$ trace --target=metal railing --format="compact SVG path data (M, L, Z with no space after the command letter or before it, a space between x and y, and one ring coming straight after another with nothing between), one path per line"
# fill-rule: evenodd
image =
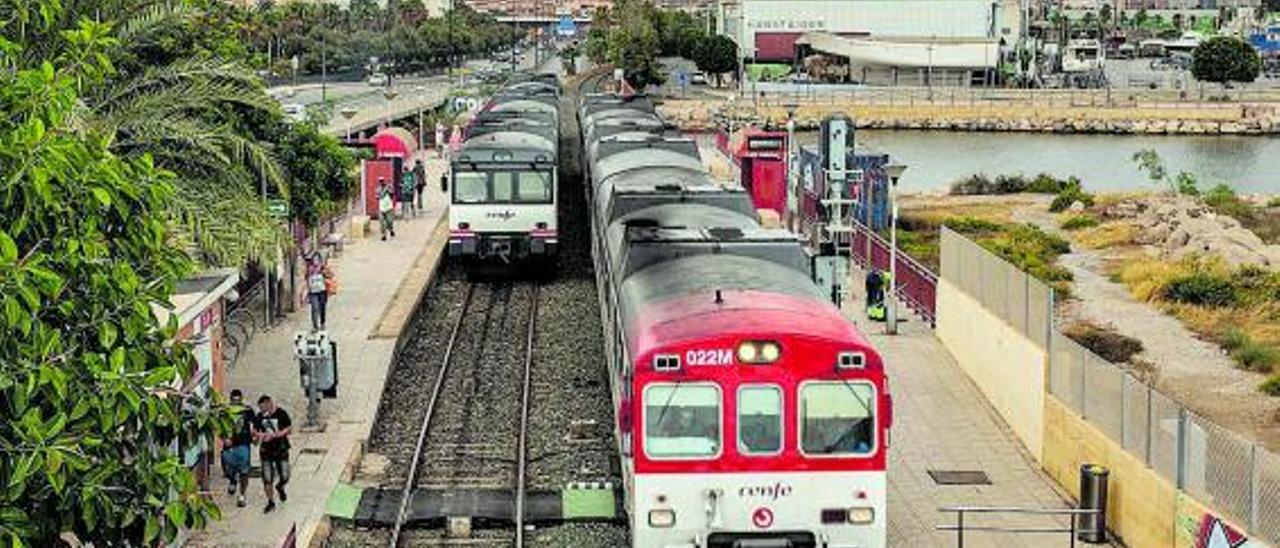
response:
M936 314L936 296L937 276L925 266L899 249L897 256L897 279L894 287L897 297L931 326L935 326ZM862 268L868 268L868 249L870 249L870 265L883 272L889 272L890 252L890 244L881 236L868 229L866 225L854 220L853 242L851 248L853 259ZM868 248L867 237L872 240Z
M987 532L1017 534L1061 534L1066 533L1070 534L1069 546L1075 547L1078 533L1095 533L1098 531L1077 527L1077 518L1081 516L1099 516L1100 510L1094 509L1077 509L1073 508L1055 509L1016 507L960 506L946 506L939 508L939 512L956 514L956 521L954 525L938 525L936 529L942 531L955 531L958 548L964 547L965 532ZM965 514L1005 514L1047 516L1068 516L1069 527L1008 527L985 525L965 525Z
M1244 104L1272 104L1280 102L1280 87L1264 86L1223 90L1215 86L1199 86L1177 89L1116 88L1106 89L1037 89L941 87L893 86L884 87L832 86L760 86L753 95L750 90L737 92L736 106L778 107L788 103L814 104L849 103L871 106L1026 106L1053 108L1132 107L1156 109L1192 108L1205 109L1238 109Z

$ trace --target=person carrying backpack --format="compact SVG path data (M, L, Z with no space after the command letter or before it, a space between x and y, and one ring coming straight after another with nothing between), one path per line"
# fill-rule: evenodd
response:
M222 440L223 446L221 456L223 471L229 481L228 494L237 495L236 505L243 508L246 504L246 494L251 464L252 425L254 418L253 410L243 404L243 393L238 389L233 389L230 394L230 402L235 418L232 436Z

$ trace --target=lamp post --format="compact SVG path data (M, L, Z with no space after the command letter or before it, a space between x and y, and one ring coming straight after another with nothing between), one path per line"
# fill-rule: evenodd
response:
M389 86L384 90L383 94L387 101L387 127L391 125L394 112L392 105L394 100L398 95L397 91Z
M797 162L794 145L795 135L795 115L798 105L793 102L789 102L784 105L787 113L787 146L786 150L787 184L786 209L786 217L784 221L789 229L794 230L793 222L795 217L798 175Z
M425 103L424 98L425 87L420 85L415 87L416 96L418 101L418 132L417 137L420 151L424 140L424 107Z
M357 110L351 107L344 107L339 112L347 122L346 138L349 142L351 139L351 119L357 114Z
M897 261L896 229L898 217L898 206L896 202L896 187L900 178L907 168L907 165L892 162L882 167L890 181L889 197L890 207L890 231L889 288L887 293L886 334L891 335L897 335L896 295L897 279L896 273Z

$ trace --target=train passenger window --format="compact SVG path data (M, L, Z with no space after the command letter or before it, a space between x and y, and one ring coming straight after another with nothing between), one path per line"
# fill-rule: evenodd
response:
M509 172L494 172L492 183L492 200L499 203L504 203L511 202L513 197L513 190L514 174Z
M747 455L777 454L782 448L782 395L780 387L767 385L744 386L739 389L737 402L738 430L738 447L740 452Z
M454 178L454 202L459 203L481 203L486 201L488 197L488 174L483 172L475 172L455 171Z
M822 381L802 384L800 391L800 432L802 453L813 456L835 456L864 455L872 452L875 444L874 414L875 390L869 383L852 381Z
M721 427L721 397L719 388L713 384L674 383L649 385L644 392L644 451L649 457L657 459L671 459L712 457L720 453Z
M541 203L549 203L551 199L551 174L544 172L519 172L516 193L518 202Z

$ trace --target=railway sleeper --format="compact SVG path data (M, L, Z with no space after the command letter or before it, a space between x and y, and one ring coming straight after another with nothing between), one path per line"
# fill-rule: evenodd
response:
M515 522L515 493L513 489L414 489L404 526L411 529L448 529L452 537L454 527L464 527L460 521L451 527L450 520L466 519L466 531L512 527ZM622 492L614 484L597 482L572 484L558 490L540 490L527 492L525 504L525 523L533 525L550 525L567 522L591 522L624 523ZM357 527L378 528L394 526L401 490L370 487L363 490L358 504L351 515L330 515L335 519L352 521Z

